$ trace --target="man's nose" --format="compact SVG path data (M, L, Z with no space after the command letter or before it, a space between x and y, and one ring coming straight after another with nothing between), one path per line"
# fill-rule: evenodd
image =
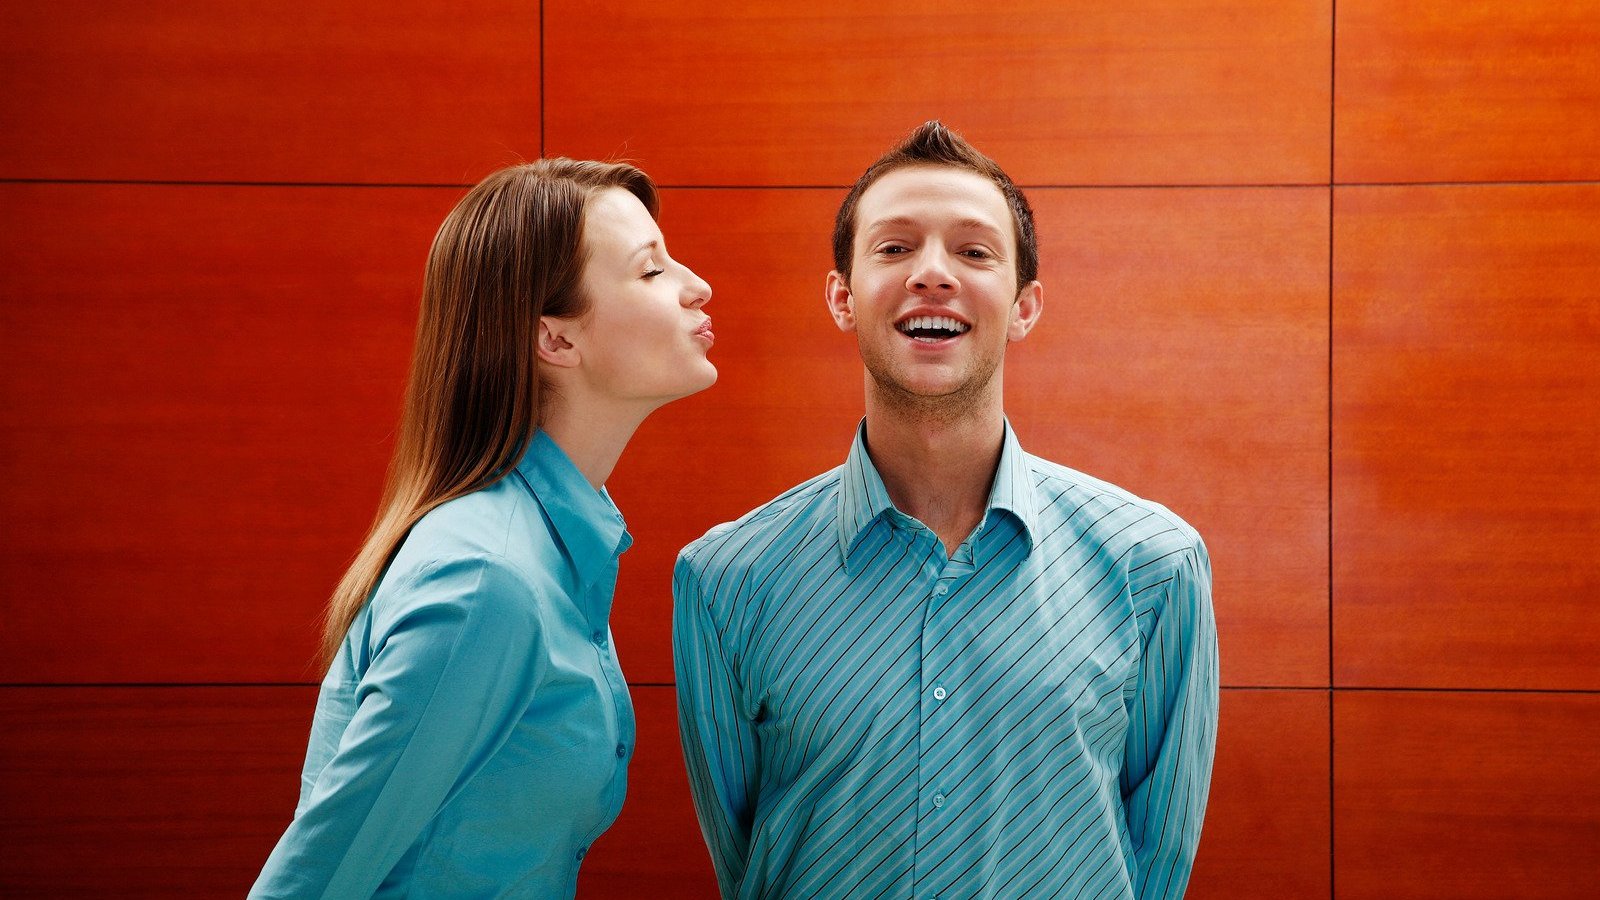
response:
M949 294L958 291L960 286L953 269L949 255L941 248L927 248L918 254L915 263L906 283L907 289L915 293Z

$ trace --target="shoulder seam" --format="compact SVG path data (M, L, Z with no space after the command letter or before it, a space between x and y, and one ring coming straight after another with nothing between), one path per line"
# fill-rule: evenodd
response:
M1094 496L1113 499L1123 504L1141 507L1148 515L1160 518L1185 537L1187 545L1191 547L1200 539L1197 531L1191 524L1159 502L1142 497L1118 486L1062 465L1028 454L1030 469L1045 481L1065 484L1083 489Z

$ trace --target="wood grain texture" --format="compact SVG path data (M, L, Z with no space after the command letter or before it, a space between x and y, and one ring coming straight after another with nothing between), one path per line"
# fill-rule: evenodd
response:
M322 605L372 519L399 409L425 257L432 232L461 191L13 184L0 186L5 238L0 241L0 343L0 399L9 413L0 428L5 477L0 480L0 515L11 524L0 547L0 681L33 682L314 681L310 663Z
M0 688L0 725L10 737L0 745L0 792L7 814L0 823L0 888L6 896L237 897L249 886L292 813L315 688ZM1318 692L1225 691L1216 775L1191 897L1314 897L1326 895L1327 724L1326 695ZM579 897L705 897L715 892L710 863L695 822L678 745L673 694L667 686L633 689L638 725L638 753L629 768L629 798L616 825L595 845L580 873ZM1266 788L1274 798L1270 812L1255 802Z
M1330 897L1329 698L1327 691L1224 690L1221 695L1219 738L1210 795L1198 856L1187 896L1199 900L1207 898L1244 898L1313 900Z
M622 813L612 827L595 843L580 868L577 897L623 900L647 896L655 900L698 900L717 896L717 885L692 804L678 734L674 691L670 686L632 687L638 727L638 752L629 765L628 794Z
M1327 681L1327 198L1325 189L1165 190L1048 190L1031 192L1039 223L1045 308L1040 325L1008 354L1007 409L1030 451L1161 502L1200 530L1212 557L1223 685L1325 685Z
M965 133L1023 184L1327 183L1332 15L1329 0L1238 0L1205 4L1099 1L1066 5L1038 0L973 10L969 4L943 0L911 11L850 0L802 6L767 0L733 6L702 0L668 6L631 0L553 0L545 5L546 145L551 152L577 156L627 155L669 185L847 185L904 133L925 119L940 118Z
M1600 774L1593 749L1600 740L1600 695L1339 691L1335 698L1335 853L1339 897L1354 900L1537 898L1589 898L1600 878Z
M787 489L843 462L862 411L862 370L853 340L838 331L823 306L823 283L831 265L827 237L841 192L825 190L673 190L663 197L662 226L670 253L710 282L714 295L705 309L714 321L717 341L709 356L719 369L719 382L706 392L667 406L653 415L637 433L607 486L636 540L623 559L612 620L624 669L631 682L670 683L673 678L670 643L671 573L677 551L716 524L735 519Z
M1600 622L1592 602L1600 592L1600 566L1592 549L1600 539L1600 366L1600 322L1595 284L1600 283L1600 185L1340 189L1336 196L1334 364L1334 674L1338 685L1566 689L1600 689Z
M1493 181L1510 180L1589 180L1600 178L1600 6L1583 0L1464 4L1447 0L1346 0L1337 4L1335 173L1341 182Z
M7 897L238 898L247 891L293 813L316 690L306 687L146 688L6 688L0 688L0 821L0 894Z
M1027 450L1165 503L1202 530L1213 558L1225 685L1321 685L1327 680L1326 191L1306 190L1034 190L1030 196L1039 216L1046 312L1040 328L1010 353L1007 408ZM722 373L716 387L659 411L636 435L609 486L637 540L623 562L614 617L626 673L634 682L670 682L669 589L672 563L681 545L843 461L862 409L862 370L853 339L836 331L820 299L830 261L826 239L841 192L829 190L673 190L664 199L663 228L673 253L711 282L718 342L711 355Z
M0 97L0 177L46 179L261 181L365 183L471 183L498 166L539 155L539 4L501 0L470 0L445 6L412 0L282 4L262 0L180 1L157 4L66 1L57 3L12 5L0 19L0 69L9 88Z

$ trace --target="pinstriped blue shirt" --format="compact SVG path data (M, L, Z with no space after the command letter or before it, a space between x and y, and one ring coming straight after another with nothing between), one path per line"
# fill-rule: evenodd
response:
M952 555L924 525L895 509L868 454L864 424L843 466L804 483L733 523L718 526L681 552L675 572L674 643L681 732L694 800L724 898L1181 897L1191 871L1209 787L1218 705L1218 664L1208 556L1198 533L1164 507L1022 451L1008 423L984 518Z

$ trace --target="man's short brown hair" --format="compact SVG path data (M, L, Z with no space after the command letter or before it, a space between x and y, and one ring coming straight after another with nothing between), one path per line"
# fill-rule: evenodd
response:
M1017 247L1017 291L1037 278L1038 254L1032 210L1022 192L997 164L939 121L931 120L918 127L906 138L869 167L851 188L837 214L833 236L834 267L848 282L853 256L853 243L856 232L856 210L861 197L877 180L898 169L922 165L945 166L974 172L993 182L1000 191L1011 211Z

